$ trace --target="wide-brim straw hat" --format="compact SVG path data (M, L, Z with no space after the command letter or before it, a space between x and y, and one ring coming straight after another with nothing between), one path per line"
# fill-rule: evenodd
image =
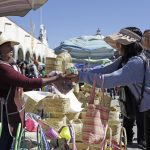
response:
M112 35L106 36L104 39L104 41L114 48L116 49L117 47L116 48L116 43L121 43L119 44L127 45L141 40L141 37L135 33L127 29L121 29L119 32Z
M10 42L11 44L11 46L19 45L20 43L19 42L7 37L7 36L2 33L0 33L0 45L4 44L5 43Z

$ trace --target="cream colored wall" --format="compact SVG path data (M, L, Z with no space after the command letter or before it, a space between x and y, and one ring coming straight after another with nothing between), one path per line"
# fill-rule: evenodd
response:
M23 57L25 60L25 56L27 52L28 50L29 52L31 57L35 53L37 59L40 55L42 61L44 57L44 60L47 57L55 57L54 51L42 43L37 39L33 37L32 36L31 34L27 32L12 21L9 19L5 17L0 17L0 32L5 33L6 36L15 40L19 41L21 45L15 46L15 53L14 55L15 59L18 59L18 50L21 49L22 49L23 53Z

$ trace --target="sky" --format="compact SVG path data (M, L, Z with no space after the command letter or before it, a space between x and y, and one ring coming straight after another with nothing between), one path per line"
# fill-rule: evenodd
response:
M44 24L47 31L47 35L49 47L53 49L58 46L59 46L62 41L67 40L71 38L86 35L92 35L96 34L96 30L99 28L101 30L101 34L105 36L110 34L115 33L124 27L134 26L138 27L143 31L146 29L150 28L150 0L48 0L48 2L39 9L35 11L30 11L26 16L22 17L9 17L14 21L20 26L30 33L31 29L30 22L31 19L34 25L35 25L35 29L34 33L35 37L39 37L40 23Z

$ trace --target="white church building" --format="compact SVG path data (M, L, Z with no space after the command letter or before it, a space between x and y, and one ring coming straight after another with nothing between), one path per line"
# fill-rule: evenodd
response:
M45 62L45 58L48 57L55 57L54 50L50 49L48 46L48 44L46 36L46 31L44 25L41 25L40 28L40 34L39 39L36 38L32 36L33 35L29 33L19 26L14 22L6 17L0 17L0 32L4 33L8 38L11 38L21 43L17 46L15 46L14 55L15 60L25 60L29 62L34 58L40 62L46 63Z

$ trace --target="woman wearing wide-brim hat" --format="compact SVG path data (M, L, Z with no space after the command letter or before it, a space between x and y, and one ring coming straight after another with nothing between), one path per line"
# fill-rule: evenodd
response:
M19 44L19 42L9 39L3 34L1 34L0 37L0 122L2 122L2 133L0 137L0 149L3 150L9 150L11 146L13 139L16 135L16 131L19 123L22 122L23 124L23 120L20 119L24 117L22 115L24 111L24 105L23 101L19 101L19 93L21 97L22 88L31 89L39 88L45 85L50 84L53 82L57 82L60 80L62 80L63 76L61 75L56 75L51 77L45 78L33 78L35 79L28 78L17 71L9 64L10 60L12 59L14 46Z
M142 88L144 73L146 74L145 87L146 90L144 90L143 97L139 106L139 110L140 112L144 112L148 110L150 110L150 103L149 99L150 95L150 73L149 75L150 70L147 66L146 69L146 73L144 70L145 63L142 58L141 54L142 48L141 43L142 35L141 30L135 27L127 27L129 28L124 28L122 29L117 33L106 37L104 40L114 48L118 50L120 57L119 57L112 63L104 67L95 69L91 69L90 71L86 72L81 72L80 71L78 75L68 75L68 78L74 81L79 82L85 82L92 85L95 77L96 76L97 83L97 87L107 88L111 88L119 86L127 86L133 94L134 95L137 102L139 102L140 95L141 93L140 92ZM143 132L141 135L139 132L139 136L144 136L144 131L142 130L138 130ZM145 143L139 144L140 147L145 147Z

